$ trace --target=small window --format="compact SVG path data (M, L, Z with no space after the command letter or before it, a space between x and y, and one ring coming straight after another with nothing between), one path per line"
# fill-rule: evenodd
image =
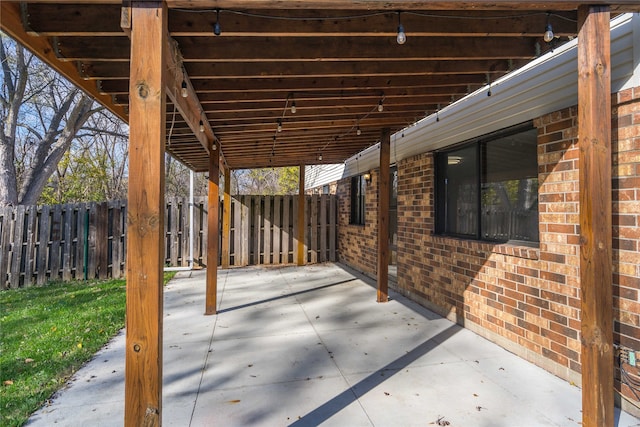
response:
M517 241L534 243L539 241L538 214L537 133L536 129L527 123L501 132L482 137L453 149L437 153L436 158L436 231L441 234L500 242Z
M350 224L359 225L365 225L365 204L366 182L363 175L353 176L351 180L351 201Z

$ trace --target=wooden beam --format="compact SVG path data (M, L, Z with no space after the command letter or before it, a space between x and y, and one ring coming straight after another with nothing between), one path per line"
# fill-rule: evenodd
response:
M289 62L317 62L319 58L323 61L365 61L472 60L531 59L536 56L535 37L506 38L502 37L463 37L451 38L447 37L417 38L402 46L398 46L395 37L384 38L376 37L356 37L352 38L338 37L311 38L297 37L235 37L231 38L175 37L185 62L242 62L259 63L272 61ZM72 61L83 61L94 60L127 62L129 42L126 37L115 37L61 36L56 38L56 53L61 60Z
M169 53L166 66L167 70L165 82L168 96L173 104L180 113L197 139L199 140L205 151L209 151L210 141L214 141L216 138L203 111L203 108L188 76L177 59L181 56L177 45L168 39L167 42L167 50ZM183 81L186 86L187 97L181 96ZM200 122L203 126L203 131L200 131Z
M260 37L273 36L296 36L315 37L336 36L355 37L368 36L395 37L398 17L395 10L386 13L354 18L353 11L305 10L293 10L271 14L275 16L285 16L296 19L285 26L274 25L274 19L248 15L252 14L266 16L264 12L247 10L247 15L238 15L221 9L220 18L224 29L221 37L252 36ZM515 14L511 11L469 11L464 14L470 18L462 20L459 12L440 11L436 14L426 15L403 14L402 23L410 32L410 37L456 36L492 36L515 37L530 35L540 36L540 29L546 26L546 14L542 12L525 16ZM120 13L119 5L34 4L28 2L25 6L24 22L35 33L46 36L67 35L93 35L100 36L121 35L122 31L118 24ZM211 21L215 11L207 13L192 13L181 10L170 11L169 29L171 36L190 36L211 37ZM576 35L575 12L567 12L553 12L560 15L553 23L554 34L561 36Z
M231 174L229 168L224 168L224 191L222 229L222 268L229 268L230 264L230 247L231 239L230 241L231 221Z
M593 7L579 8L578 79L578 108L580 259L581 309L581 356L583 425L587 427L610 426L614 425L614 383L612 273L612 252L611 109L610 15L608 7Z
M305 165L300 163L299 170L299 188L298 201L297 224L297 231L296 235L297 243L297 265L301 266L305 265L307 256L305 248L305 235L306 227L305 204Z
M289 0L285 2L278 0L166 0L171 8L223 8L248 9L252 8L273 10L280 9L308 9L389 10L393 11L402 10L517 10L573 10L582 4L600 4L611 5L612 9L638 11L639 6L636 0L620 0L612 2L593 0L567 0L561 1L545 0L536 2L507 0L489 1L474 1L464 0L442 1L432 1L416 0L412 1L400 0L363 0L355 1L333 0ZM84 3L91 0L79 0ZM54 0L39 0L45 2ZM74 0L64 0L69 3ZM112 2L117 0L107 0Z
M309 9L267 13L260 11L247 10L247 15L241 15L224 10L220 10L220 20L222 27L221 37L253 36L258 37L295 37L299 36L310 37L359 37L368 36L389 37L396 38L398 21L397 10L376 14L358 13L351 10L327 10ZM525 16L509 11L468 11L463 14L459 12L439 11L431 14L402 13L402 23L409 33L412 40L416 37L446 36L450 37L471 36L499 36L504 37L541 36L541 29L545 28L547 18L545 11ZM170 31L173 36L205 36L211 33L212 15L216 12L196 14L182 11L174 11L170 20ZM561 16L553 20L554 33L565 37L576 34L575 11L555 13ZM267 16L285 16L291 19L285 25L277 25L277 21Z
M130 180L128 193L127 238L126 364L125 375L125 427L161 425L162 379L163 273L164 257L164 183L165 101L164 84L167 24L167 10L164 2L135 2L132 10L131 79L129 165Z
M252 92L272 92L276 90L288 92L302 92L329 91L338 92L344 90L373 91L383 91L395 88L421 87L428 88L476 85L480 86L486 83L486 74L462 74L445 76L441 75L408 76L390 77L373 77L369 76L349 77L300 78L290 79L274 78L252 79L217 79L195 80L193 83L195 90L200 93ZM128 84L126 80L117 79L100 81L100 89L108 93L127 93Z
M322 61L333 61L346 60L350 61L393 60L447 60L476 59L480 60L511 59L531 59L536 55L535 46L535 38L473 37L459 37L455 38L443 37L417 38L402 46L397 45L395 37L382 38L378 37L355 37L351 38L339 37L308 38L300 37L241 37L225 38L175 37L184 56L185 62L219 61L238 62L298 61L317 62L320 57ZM83 43L79 38L64 38L70 55L84 55L89 52L76 49L76 45Z
M593 4L610 5L611 9L617 11L622 10L637 11L640 7L636 0L618 0L614 2L594 0L566 0L562 1L546 0L536 2L507 0L491 1L455 0L451 1L397 0L364 0L354 1L332 0L291 0L284 2L280 0L167 0L168 8L199 9L213 9L217 8L230 9L248 9L252 8L273 10L292 9L368 10L455 10L459 11L470 10L474 11L481 10L574 10L581 4ZM31 3L88 4L121 4L123 0L30 0ZM2 0L6 2L16 2L21 0Z
M386 127L382 132L380 144L380 165L378 181L378 230L377 235L378 239L377 280L377 302L388 302L388 275L389 253L389 216L390 194L390 130Z
M211 149L209 159L209 178L208 201L208 212L207 219L208 223L207 240L207 257L206 280L206 300L205 315L217 314L217 274L219 250L219 198L219 175L220 169L219 150Z

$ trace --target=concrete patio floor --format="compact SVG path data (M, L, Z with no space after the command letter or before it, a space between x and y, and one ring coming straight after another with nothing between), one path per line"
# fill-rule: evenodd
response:
M472 333L392 292L390 303L378 304L372 282L339 265L327 264L302 267L243 268L218 271L219 315L204 316L205 271L181 272L165 287L163 419L164 426L416 426L568 426L581 424L581 391L577 388ZM124 333L119 334L85 366L51 402L32 416L28 426L118 426L124 423ZM640 420L620 411L616 415L616 426L640 426Z

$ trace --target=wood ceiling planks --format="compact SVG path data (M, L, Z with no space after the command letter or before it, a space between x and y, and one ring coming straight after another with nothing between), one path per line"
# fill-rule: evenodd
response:
M437 110L522 65L552 47L541 40L549 19L560 44L576 34L577 2L444 2L301 0L284 2L263 0L238 1L170 0L168 29L176 50L172 73L174 80L185 74L196 103L184 103L192 110L187 122L167 102L168 151L195 170L208 170L207 151L197 130L198 108L220 143L228 167L266 167L288 163L317 163L319 152L324 150L322 163L341 161L376 142L384 127L396 131ZM48 44L61 64L72 64L77 70L75 81L82 81L110 100L112 110L128 106L130 41L120 26L121 1L112 1L23 1L19 6L20 23L27 34ZM397 45L395 38L399 18L409 37L405 45ZM213 36L213 26L219 18L221 35ZM637 7L631 2L620 2L621 9ZM276 132L278 118L283 122L283 132ZM294 101L298 111L292 115L290 107ZM376 111L381 99L385 109ZM278 140L274 151L273 136Z

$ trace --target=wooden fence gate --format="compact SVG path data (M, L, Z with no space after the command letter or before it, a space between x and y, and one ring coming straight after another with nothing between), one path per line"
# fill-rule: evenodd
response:
M126 224L126 200L100 203L69 204L50 206L21 206L0 208L0 289L17 288L59 280L106 278L119 278L125 276ZM232 197L229 266L241 266L263 264L287 264L295 262L297 254L297 196L246 196ZM206 198L197 198L194 202L193 227L189 226L189 199L167 199L165 215L165 265L169 267L185 267L189 265L190 232L193 228L193 260L195 267L206 267L207 239L207 211ZM307 263L336 261L337 198L333 195L306 196L305 209L305 247ZM222 203L220 203L220 216L222 224Z

